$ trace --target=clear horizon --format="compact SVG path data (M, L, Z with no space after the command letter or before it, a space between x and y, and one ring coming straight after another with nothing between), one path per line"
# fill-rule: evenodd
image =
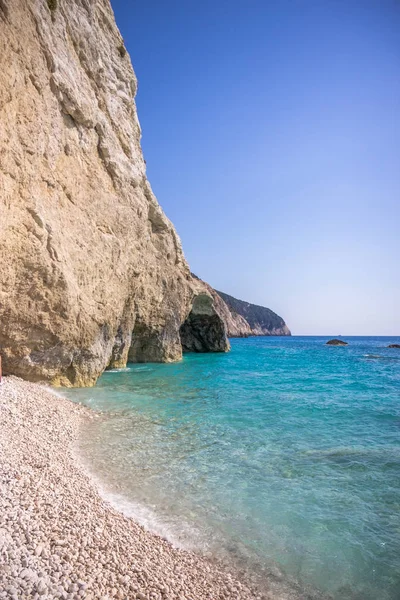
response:
M216 288L243 300L268 307L283 317L294 335L326 335L327 330L347 335L399 336L400 258L399 224L400 220L400 5L392 0L344 2L291 1L213 2L207 0L199 5L178 0L168 4L159 1L131 3L110 0L139 81L137 102L149 179L163 209L175 225L192 271Z

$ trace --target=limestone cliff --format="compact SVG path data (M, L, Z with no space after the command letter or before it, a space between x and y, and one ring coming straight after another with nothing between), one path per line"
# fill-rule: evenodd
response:
M0 0L0 351L5 372L62 385L92 385L105 368L124 365L128 361L172 361L181 358L182 350L225 351L229 347L223 323L206 286L191 277L177 234L159 206L147 179L140 143L141 133L134 100L137 84L131 63L116 25L109 0Z
M292 335L284 320L278 315L268 308L252 304L235 298L223 292L217 291L216 294L218 294L226 304L231 314L234 324L233 328L228 320L227 325L227 330L229 337L258 336L282 336ZM247 324L247 329L242 327L243 320Z
M192 277L206 288L207 292L213 299L213 307L216 313L224 324L228 337L267 336L283 336L292 335L284 320L278 315L268 308L252 304L235 298L223 292L218 291L192 273Z
M231 309L222 297L222 293L218 292L205 282L201 280L192 272L192 277L203 285L207 290L209 295L211 295L213 299L213 305L216 312L224 324L228 337L247 337L253 335L252 330L249 324L242 315Z

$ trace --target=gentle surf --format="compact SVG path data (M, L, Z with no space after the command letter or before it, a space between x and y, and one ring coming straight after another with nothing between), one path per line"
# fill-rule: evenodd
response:
M180 364L129 365L127 370L105 372L94 389L65 390L67 396L103 413L81 436L81 454L111 500L149 528L180 545L231 560L255 573L260 579L297 590L298 594L328 595L336 600L398 600L400 592L400 376L399 350L386 348L396 338L346 338L350 345L344 348L328 347L322 337L262 338L232 339L232 353L187 355Z

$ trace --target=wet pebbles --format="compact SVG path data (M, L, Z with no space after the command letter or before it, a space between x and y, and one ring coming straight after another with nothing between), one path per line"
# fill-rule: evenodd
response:
M176 549L167 541L146 531L132 520L119 513L101 498L95 486L74 455L74 445L78 431L92 415L89 410L52 394L43 387L8 376L0 387L0 599L23 600L27 599L100 600L112 599L163 600L201 600L262 598L223 569L194 553Z

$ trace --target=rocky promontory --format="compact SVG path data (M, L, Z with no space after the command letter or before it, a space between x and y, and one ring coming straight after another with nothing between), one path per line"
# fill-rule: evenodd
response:
M259 336L290 336L291 332L282 318L270 309L268 308L237 299L221 291L217 291L217 293L227 305L234 323L233 328L228 322L228 337ZM242 323L244 321L248 325L243 328Z

